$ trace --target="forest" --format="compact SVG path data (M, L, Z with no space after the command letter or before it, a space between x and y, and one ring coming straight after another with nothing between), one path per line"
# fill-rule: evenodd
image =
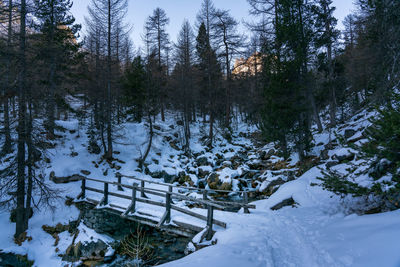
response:
M13 229L8 238L23 248L41 212L56 213L60 206L54 202L64 198L66 187L54 186L51 177L73 167L57 168L70 160L77 165L85 164L96 167L105 181L117 173L131 173L177 185L183 185L210 190L248 191L253 201L265 198L272 202L286 183L295 182L314 170L320 170L308 184L336 197L348 214L389 214L398 220L400 213L393 214L400 206L400 91L400 0L355 0L353 12L346 16L340 28L333 0L240 0L249 13L245 21L233 17L228 6L218 6L211 0L198 1L197 17L192 21L184 20L176 40L169 33L170 16L158 6L148 16L142 29L133 28L127 18L129 5L140 5L140 1L116 0L89 0L84 25L77 24L71 11L73 0L1 0L0 5L0 146L0 204L2 215ZM256 176L249 175L236 183L232 173L228 180L222 178L226 165L233 171L234 160L223 156L220 163L207 164L212 170L203 175L199 158L209 155L218 161L220 148L226 145L237 146L240 138L259 143L261 161L277 158L268 165L254 165L248 153L245 163L250 170L256 170ZM169 171L162 159L167 150L177 151L177 158L170 157L171 166L180 162L184 175L176 169L176 178L169 178ZM132 30L141 31L141 40L132 40ZM290 196L293 205L303 205L293 192ZM326 266L352 266L335 260ZM299 266L322 266L322 262L308 264L302 261ZM268 266L297 266L280 262ZM282 183L270 177L283 174ZM191 266L189 260L176 265L169 266ZM81 139L85 153L77 152ZM142 136L138 142L126 136ZM398 266L395 261L381 266ZM242 133L245 125L252 132ZM67 161L59 155L69 153ZM160 167L158 176L151 170ZM8 250L0 244L0 266L2 249ZM73 185L80 190L80 180ZM211 266L225 266L218 261ZM259 266L245 263L236 266ZM356 266L373 266L357 262ZM72 121L77 128L68 128ZM242 148L251 146L243 141Z

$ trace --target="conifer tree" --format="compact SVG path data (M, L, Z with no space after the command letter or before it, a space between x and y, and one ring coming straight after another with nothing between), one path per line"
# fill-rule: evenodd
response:
M45 124L50 139L54 139L56 99L63 97L63 92L60 88L67 78L66 69L71 67L72 58L78 49L75 35L80 28L80 25L74 25L75 18L69 13L73 3L69 0L35 0L36 9L35 16L40 21L39 27L41 34L41 43L38 60L43 60L44 73L44 77L42 82L46 88L47 105L46 109L47 113L47 118Z

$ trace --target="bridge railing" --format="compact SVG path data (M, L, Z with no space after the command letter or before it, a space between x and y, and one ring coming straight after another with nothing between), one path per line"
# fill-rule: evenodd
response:
M164 190L151 188L145 188L145 181L141 179L141 186L137 183L133 183L132 185L122 184L121 181L117 182L113 182L90 178L82 178L81 192L76 199L85 199L98 205L103 206L109 205L112 208L116 208L124 210L121 216L128 216L136 212L136 206L137 202L140 202L165 208L165 212L157 226L160 227L164 224L169 224L171 221L171 210L175 210L192 217L203 220L207 222L205 237L207 240L211 240L213 233L213 224L226 228L226 223L218 220L214 219L214 209L224 209L224 207L217 202L204 199L199 199L173 192L173 185L163 184L168 186L168 190ZM184 208L174 205L172 198L183 200L189 200L207 208L207 216L202 215ZM109 196L125 199L130 201L130 205L126 208L110 203ZM109 189L109 185L115 185L119 190L124 188L132 190L131 195L127 195L110 191ZM91 199L86 196L86 191L98 193L103 195L102 200L98 201ZM103 190L96 188L87 186L87 181L97 182L103 184ZM165 198L165 202L162 202L149 199L146 194L159 196ZM138 196L138 192L140 192L140 196ZM191 226L186 224L186 226Z
M249 204L248 195L249 191L232 191L228 190L210 189L205 189L193 187L181 186L174 185L160 182L156 181L152 181L132 176L125 175L118 173L116 175L119 184L121 182L121 178L123 177L141 182L140 183L141 196L143 197L145 196L144 192L146 191L145 186L146 183L160 185L170 188L182 189L190 191L196 191L201 193L204 201L209 200L208 196L210 192L227 193L227 194L232 193L243 194L243 202L221 201L216 200L212 200L213 203L216 203L223 207L219 209L225 209L228 207L236 207L243 208L245 213L250 213L249 209L256 209L255 205ZM120 186L117 190L123 190Z

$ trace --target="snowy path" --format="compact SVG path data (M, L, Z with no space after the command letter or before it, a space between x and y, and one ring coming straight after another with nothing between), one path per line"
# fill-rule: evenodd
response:
M257 209L250 214L227 214L223 217L228 224L226 231L218 231L215 236L218 240L217 244L200 250L182 259L163 265L174 267L187 266L250 267L310 267L331 266L336 267L345 266L374 267L379 266L386 267L400 267L400 255L398 245L400 238L400 211L396 211L372 215L358 216L354 214L347 216L342 213L339 208L340 199L315 186L311 186L311 182L316 182L319 169L313 168L299 179L285 184L269 199L255 202ZM270 211L270 207L291 196L299 204L298 208L286 207L277 211Z

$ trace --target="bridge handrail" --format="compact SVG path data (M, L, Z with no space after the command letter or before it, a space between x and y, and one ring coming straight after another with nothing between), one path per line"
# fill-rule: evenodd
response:
M199 191L203 192L203 199L206 200L207 198L207 192L215 192L236 193L243 193L244 199L244 203L237 202L221 201L214 201L214 203L224 204L226 205L237 206L245 208L245 213L249 213L248 208L255 209L255 205L248 204L248 192L250 191L235 191L207 189L203 189L199 188L182 186L178 186L171 184L154 181L149 180L121 174L121 173L117 172L116 176L119 177L123 177L143 182L160 185L168 187L171 187L179 189L185 189L195 191Z
M175 188L191 190L203 191L212 192L231 193L247 193L251 191L237 191L227 190L213 189L197 188L195 187L179 186L171 184L154 181L149 180L135 177L133 176L124 175L120 173L116 173L116 176L121 175L119 176L123 177L140 181L142 181L155 184L167 186L172 186Z
M159 226L165 222L169 223L171 219L171 208L190 216L207 221L207 241L212 235L212 223L220 226L226 228L226 223L213 219L213 212L214 208L223 208L223 207L212 202L193 198L172 192L172 187L170 186L168 191L146 188L146 191L151 194L156 191L165 193L166 201L165 203L137 197L136 194L139 189L136 183L133 186L91 178L86 177L82 177L82 190L77 199L86 199L86 190L99 193L104 194L102 200L97 203L100 205L109 205L109 196L113 196L124 199L131 200L131 203L122 216L126 216L130 212L135 211L136 201L143 202L152 205L161 206L167 208L159 224ZM182 198L188 199L206 205L208 210L207 217L174 205L171 199L172 195ZM132 190L132 196L130 196L113 192L109 192L109 184L133 189ZM104 190L99 189L86 186L86 181L92 181L102 183L104 184Z

